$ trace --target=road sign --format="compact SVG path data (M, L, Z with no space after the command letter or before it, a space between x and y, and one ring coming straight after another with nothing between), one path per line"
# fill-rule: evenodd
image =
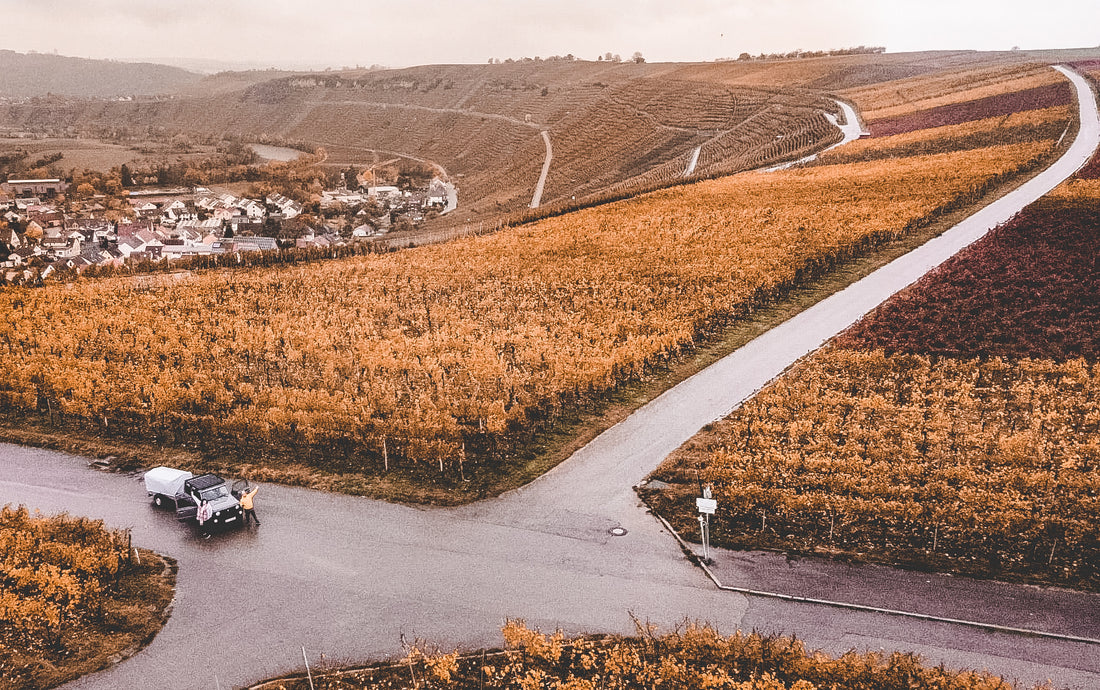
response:
M697 508L700 513L709 514L714 514L717 507L717 499L698 497L696 500Z

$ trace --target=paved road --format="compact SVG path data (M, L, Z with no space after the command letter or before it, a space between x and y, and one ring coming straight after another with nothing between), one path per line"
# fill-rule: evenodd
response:
M1030 683L1047 678L1070 688L1100 688L1100 655L1092 646L970 630L953 625L719 592L683 558L676 543L640 508L630 487L705 423L722 416L793 361L1019 207L1043 193L1083 163L1100 138L1094 99L1082 80L1073 79L1082 97L1082 130L1068 157L991 215L983 212L933 247L814 308L662 396L598 438L543 478L500 499L457 509L420 509L265 484L256 500L263 527L202 540L150 505L137 478L88 470L85 460L45 451L0 444L0 503L23 503L46 512L65 511L105 519L111 526L132 527L136 542L175 556L181 565L175 613L148 649L111 669L76 681L72 688L230 687L298 667L303 644L313 659L363 660L400 654L400 635L468 648L499 644L498 627L506 616L521 617L542 628L560 627L570 632L632 631L630 614L666 626L687 617L714 622L725 631L741 628L796 633L813 646L836 654L852 648L912 649L953 667L986 668ZM626 529L626 536L611 536L613 526Z
M521 492L540 504L567 503L589 510L606 510L613 504L617 515L623 515L634 494L631 488L643 479L657 464L706 424L722 418L800 358L813 351L901 289L910 284L1061 183L1086 163L1100 143L1100 124L1095 97L1087 81L1075 73L1068 73L1080 100L1081 131L1067 152L1047 169L1007 195L959 223L947 232L801 313L655 399Z
M691 154L688 164L683 173L684 178L690 177L694 172L697 166L700 153L703 145L699 145L694 148Z
M83 459L47 451L0 445L0 502L23 502L49 513L65 510L104 519L111 525L132 527L135 541L174 555L181 565L175 610L168 624L145 651L111 669L73 682L71 688L143 688L154 682L164 688L234 687L298 667L303 644L312 659L360 660L399 655L401 635L467 648L500 644L499 627L505 617L522 617L544 629L632 632L630 614L669 627L685 617L716 622L725 632L740 628L797 633L811 645L839 654L851 648L918 649L935 661L963 667L986 667L1030 681L1050 677L1075 688L1100 687L1095 648L967 631L954 626L747 597L719 591L682 557L673 540L635 505L621 521L603 514L537 505L518 492L503 501L459 509L427 510L264 484L256 500L262 527L221 534L206 542L148 503L139 478L88 470ZM609 528L626 526L626 536L611 536Z
M540 133L544 141L546 153L543 165L529 207L533 209L540 206L545 185L549 172L553 156L552 151L552 146L548 130L543 129Z
M845 115L845 124L840 124L838 118L830 113L824 113L825 117L836 127L841 131L842 139L838 142L817 153L812 154L796 160L765 168L761 172L774 172L790 168L800 164L815 160L822 153L846 144L859 138L864 131L858 115L854 108L846 102L835 100L835 102Z

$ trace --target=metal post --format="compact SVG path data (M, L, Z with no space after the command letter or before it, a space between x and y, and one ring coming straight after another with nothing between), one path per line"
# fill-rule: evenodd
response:
M707 514L700 514L699 519L703 549L703 560L705 563L709 562L709 548L708 543L709 539L709 522Z
M314 684L312 680L311 673L306 655L306 651L304 646L302 646L302 652L307 672L307 676L311 690L315 690Z
M699 514L698 518L700 524L701 538L703 546L703 562L709 564L709 515L716 511L717 503L713 498L711 485L708 484L704 486L700 482L700 487L702 496L696 499L696 503Z

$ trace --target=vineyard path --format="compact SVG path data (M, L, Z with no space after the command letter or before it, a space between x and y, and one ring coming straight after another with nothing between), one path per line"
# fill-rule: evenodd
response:
M540 204L553 157L550 137L548 130L542 130L541 135L545 144L546 154L543 166L533 194L532 200L530 204L530 208L538 208Z
M937 622L724 592L714 587L685 557L661 524L645 513L631 489L669 453L706 423L722 416L804 352L809 351L877 303L1071 174L1090 155L1100 136L1093 96L1083 81L1074 79L1082 105L1082 128L1069 153L1009 201L999 202L934 244L782 326L657 399L605 433L546 476L498 499L460 508L420 508L274 485L262 485L256 501L262 527L225 532L205 541L150 504L138 476L91 470L86 459L50 451L0 444L0 503L22 503L46 513L64 512L104 519L110 527L131 527L134 543L174 556L180 565L173 615L149 646L131 658L65 686L78 689L236 687L302 666L303 652L312 664L400 657L404 640L426 639L446 649L501 645L499 629L505 617L521 617L534 626L571 632L634 632L634 618L669 628L686 618L711 621L726 633L738 628L795 633L811 647L837 654L852 649L915 649L949 667L984 668L1030 683L1049 678L1059 687L1100 688L1100 655L1075 643L983 631ZM861 581L865 588L884 587L881 575Z
M804 163L815 160L820 154L848 143L857 139L865 132L857 112L851 105L843 101L833 100L845 115L845 124L839 124L839 119L830 113L824 113L826 118L841 131L842 137L840 141L827 147L820 152L811 154L800 159L764 168L761 172L773 172L783 170Z

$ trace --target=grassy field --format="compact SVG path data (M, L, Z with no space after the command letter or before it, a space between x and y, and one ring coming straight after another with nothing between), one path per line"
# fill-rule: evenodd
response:
M31 161L60 152L63 156L55 165L63 169L87 169L105 171L124 164L147 163L164 160L171 161L203 158L215 152L213 147L195 146L187 153L181 153L165 143L152 141L132 143L124 145L92 138L0 138L0 156L26 150Z

